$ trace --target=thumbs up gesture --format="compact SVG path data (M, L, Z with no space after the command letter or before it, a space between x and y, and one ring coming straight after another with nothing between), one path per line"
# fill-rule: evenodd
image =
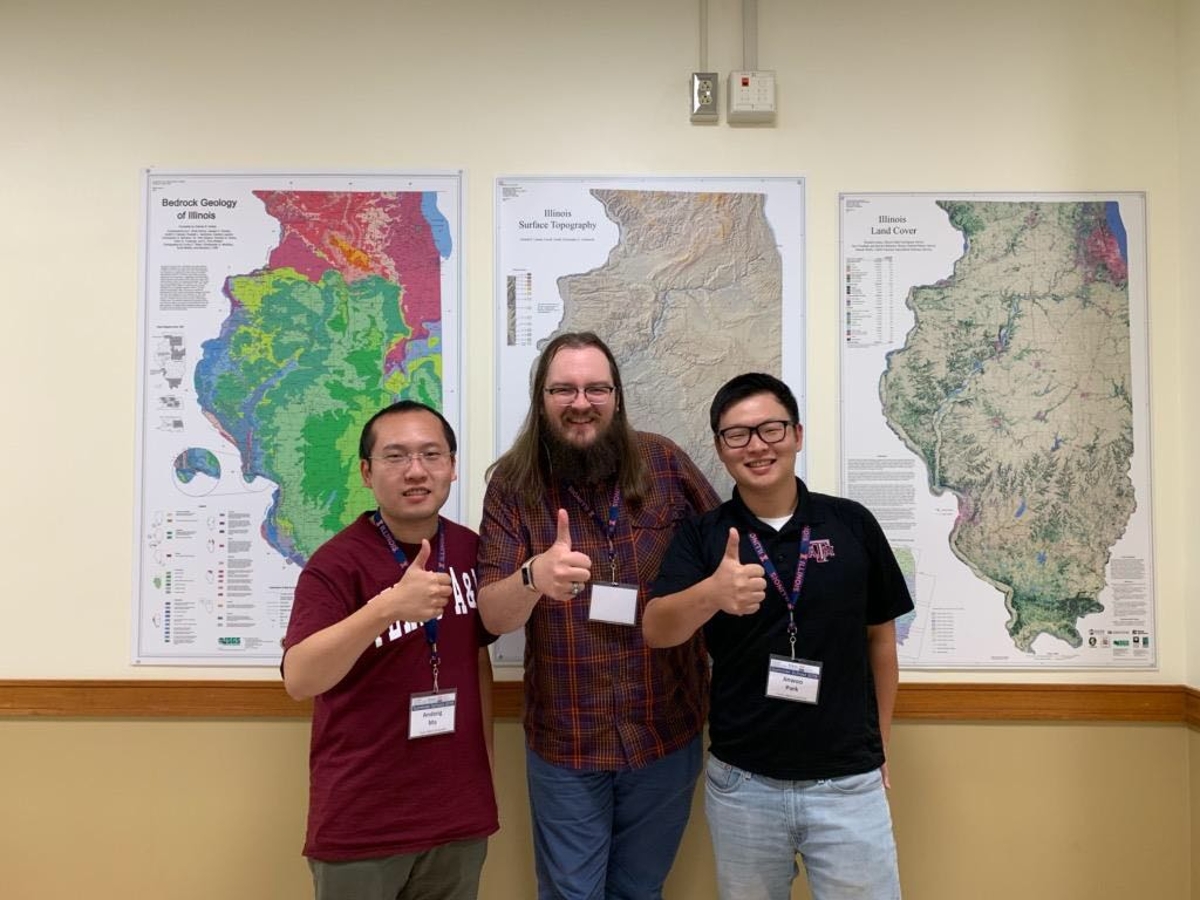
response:
M535 580L538 588L544 595L565 602L578 594L591 577L592 562L586 554L572 550L569 517L566 509L559 509L557 515L557 528L555 541L535 561Z
M736 528L730 528L725 551L718 567L712 576L716 602L721 610L732 615L748 615L757 612L765 598L766 584L764 569L759 563L741 564L739 554L740 538Z
M393 621L422 622L438 617L451 598L452 590L449 573L428 571L425 567L430 555L430 545L428 540L422 540L421 549L406 569L400 580L371 599L370 604L381 604L386 617Z

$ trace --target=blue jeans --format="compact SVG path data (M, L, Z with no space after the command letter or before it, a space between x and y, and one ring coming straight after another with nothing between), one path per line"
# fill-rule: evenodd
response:
M719 896L724 900L788 900L798 870L796 854L803 859L813 900L899 900L900 894L896 851L887 796L878 770L859 775L812 781L790 781L767 778L736 768L710 755L706 771L706 810L716 863Z
M552 765L527 748L526 760L539 900L659 900L690 814L691 802L703 755L699 736L683 748L640 769L610 770L576 770Z

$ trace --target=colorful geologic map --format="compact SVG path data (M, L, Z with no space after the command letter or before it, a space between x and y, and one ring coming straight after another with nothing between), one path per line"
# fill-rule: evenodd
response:
M359 475L358 442L363 423L376 411L399 397L419 400L442 410L456 423L458 411L447 407L447 371L455 381L457 362L447 365L445 325L457 326L458 178L384 178L168 176L151 174L147 193L148 237L144 328L152 349L171 345L184 378L166 381L159 351L147 354L145 397L173 412L169 427L142 430L142 515L187 525L163 530L144 574L140 613L149 622L139 644L144 657L257 656L254 647L275 658L295 576L314 549L373 503ZM219 481L200 507L160 487L155 467L172 460L177 486L200 472ZM150 571L169 565L175 561L174 597L165 596ZM201 557L213 576L210 586L183 561ZM164 458L161 448L187 439L188 448ZM173 607L169 632L162 627L166 605ZM196 596L212 592L211 603L195 604ZM237 539L229 538L231 514Z

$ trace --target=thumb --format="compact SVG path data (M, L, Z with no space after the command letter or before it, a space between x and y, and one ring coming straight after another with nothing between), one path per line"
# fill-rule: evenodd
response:
M569 550L571 547L571 538L569 526L569 517L566 510L561 508L558 510L556 543L562 544Z
M740 540L738 532L736 528L730 527L724 557L735 562L740 562L740 555L739 550L740 544Z
M427 561L430 555L430 545L428 539L423 539L421 543L421 548L417 555L412 562L410 566L421 569L425 569Z

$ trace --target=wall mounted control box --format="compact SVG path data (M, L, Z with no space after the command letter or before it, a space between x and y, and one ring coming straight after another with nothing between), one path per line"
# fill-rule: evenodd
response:
M728 87L728 110L727 121L731 124L768 124L775 122L776 110L776 94L775 73L771 71L734 71L729 74Z

